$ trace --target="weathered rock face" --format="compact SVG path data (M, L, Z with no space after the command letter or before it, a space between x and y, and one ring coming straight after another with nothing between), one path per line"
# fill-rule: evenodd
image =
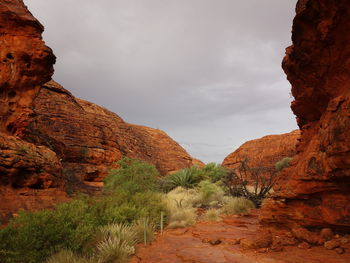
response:
M0 41L1 45L0 52L0 201L0 219L6 218L20 208L26 208L35 209L49 206L60 201L68 199L63 189L64 180L61 176L61 164L55 153L46 147L38 146L22 140L14 135L21 135L28 122L29 117L32 113L31 105L33 100L38 93L42 84L50 80L53 70L53 65L55 58L50 48L46 46L41 37L43 27L29 12L21 0L2 0L0 4ZM47 190L37 190L43 188Z
M297 147L298 153L293 160L292 167L284 170L284 175L275 190L275 199L265 204L263 208L262 223L287 226L293 229L296 225L312 228L330 227L339 230L350 231L350 101L350 35L346 33L350 31L350 5L348 0L335 1L331 0L300 0L297 5L296 14L293 25L292 46L288 48L283 63L283 67L292 86L292 92L295 99L291 106L298 119L298 123L302 131L301 140Z
M162 174L193 165L193 160L186 151L162 131L142 126L128 124L115 114L90 102L78 99L53 80L44 85L33 103L34 115L29 119L29 124L23 134L24 139L37 145L43 145L53 150L62 162L64 176L74 176L84 181L101 181L115 162L125 156L140 159L155 165Z
M296 144L300 136L300 130L296 130L289 133L277 135L271 135L265 136L261 138L249 141L240 146L239 148L225 158L222 165L228 168L235 168L238 166L237 162L246 159L250 167L274 167L275 163L281 159L285 157L293 157L296 152Z
M50 48L48 48L42 40L41 35L43 27L29 12L21 0L4 0L0 2L0 41L1 45L0 54L0 101L1 105L0 110L0 131L19 135L22 129L26 124L27 117L31 112L29 107L33 99L39 91L41 85L49 80L53 72L53 65L55 61L55 57Z

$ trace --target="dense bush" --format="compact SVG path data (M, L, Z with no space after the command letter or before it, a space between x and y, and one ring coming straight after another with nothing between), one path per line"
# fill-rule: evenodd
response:
M211 207L219 205L222 201L223 200L224 192L219 186L207 180L203 180L205 181L201 181L198 185L198 191L200 195L200 200L202 208L203 207Z
M122 190L132 194L139 192L153 191L157 190L158 185L157 180L160 175L156 168L152 165L135 159L125 157L116 163L119 165L119 169L115 169L110 171L109 175L104 180L105 185L104 187L106 191L113 192Z
M55 210L44 210L32 213L28 212L21 212L15 219L10 222L9 226L4 229L0 230L0 262L24 262L33 263L41 262L54 252L62 249L69 248L75 251L82 251L84 244L95 234L95 227L98 223L98 218L91 214L88 204L82 200L75 200L71 202L57 206Z
M212 182L217 182L224 178L227 175L228 171L227 169L219 164L213 163L209 163L200 169L200 170L204 176Z

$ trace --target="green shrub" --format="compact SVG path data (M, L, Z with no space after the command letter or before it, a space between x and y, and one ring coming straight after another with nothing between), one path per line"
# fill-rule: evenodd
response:
M167 179L170 190L180 186L186 188L192 188L196 186L200 181L204 179L203 173L196 166L192 166L194 167L183 169L181 170L168 176Z
M82 251L84 244L95 234L95 227L97 220L94 216L90 214L88 205L82 200L77 200L64 204L58 205L55 211L51 210L44 210L32 213L30 212L20 212L18 216L4 229L0 230L0 251L6 251L3 253L8 255L0 255L2 262L22 262L35 263L44 261L49 256L55 252L64 249L69 248L75 251Z
M198 191L201 197L201 201L200 201L202 206L216 206L223 201L224 191L217 185L209 181L205 180L199 183L198 187Z
M237 214L244 213L255 207L254 203L251 201L245 198L241 197L225 197L224 201L225 203L222 209L223 213L228 214Z
M275 166L275 170L278 172L282 171L284 168L289 167L289 164L292 159L291 157L286 157L280 160L281 161L276 162Z
M111 170L109 174L104 181L104 189L108 192L113 192L121 190L126 191L131 194L137 193L138 192L153 191L157 190L158 185L157 183L157 179L160 175L156 168L152 165L135 159L125 157L116 163L121 167L118 169Z
M214 183L219 181L227 175L228 171L227 169L219 164L213 163L209 163L200 169L204 176Z

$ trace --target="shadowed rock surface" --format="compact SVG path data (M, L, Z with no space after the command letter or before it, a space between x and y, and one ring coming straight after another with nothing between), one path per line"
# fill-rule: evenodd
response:
M246 142L242 145L236 150L225 158L222 164L224 166L231 169L235 168L238 166L237 162L246 159L250 167L274 167L275 163L281 159L285 157L293 157L296 153L296 144L300 135L300 130L296 130L289 133L282 134L276 135L270 135L257 139Z
M331 0L300 0L297 5L292 34L293 45L287 49L283 63L283 67L292 86L292 93L295 99L291 107L297 118L301 133L301 140L297 147L298 154L294 157L291 167L284 170L280 181L275 189L275 198L263 206L261 222L265 224L286 226L290 228L301 226L311 229L317 229L325 227L343 231L350 231L350 109L350 37L348 33L350 29L350 5L348 0L335 1Z

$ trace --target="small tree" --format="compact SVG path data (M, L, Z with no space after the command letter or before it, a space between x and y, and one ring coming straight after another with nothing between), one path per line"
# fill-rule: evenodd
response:
M248 165L247 160L243 160L236 162L237 168L230 170L226 176L223 180L223 182L226 187L231 195L235 197L244 197L252 201L256 206L256 207L260 207L263 199L264 199L272 188L276 180L277 173L274 168L270 167L258 167L252 168Z

